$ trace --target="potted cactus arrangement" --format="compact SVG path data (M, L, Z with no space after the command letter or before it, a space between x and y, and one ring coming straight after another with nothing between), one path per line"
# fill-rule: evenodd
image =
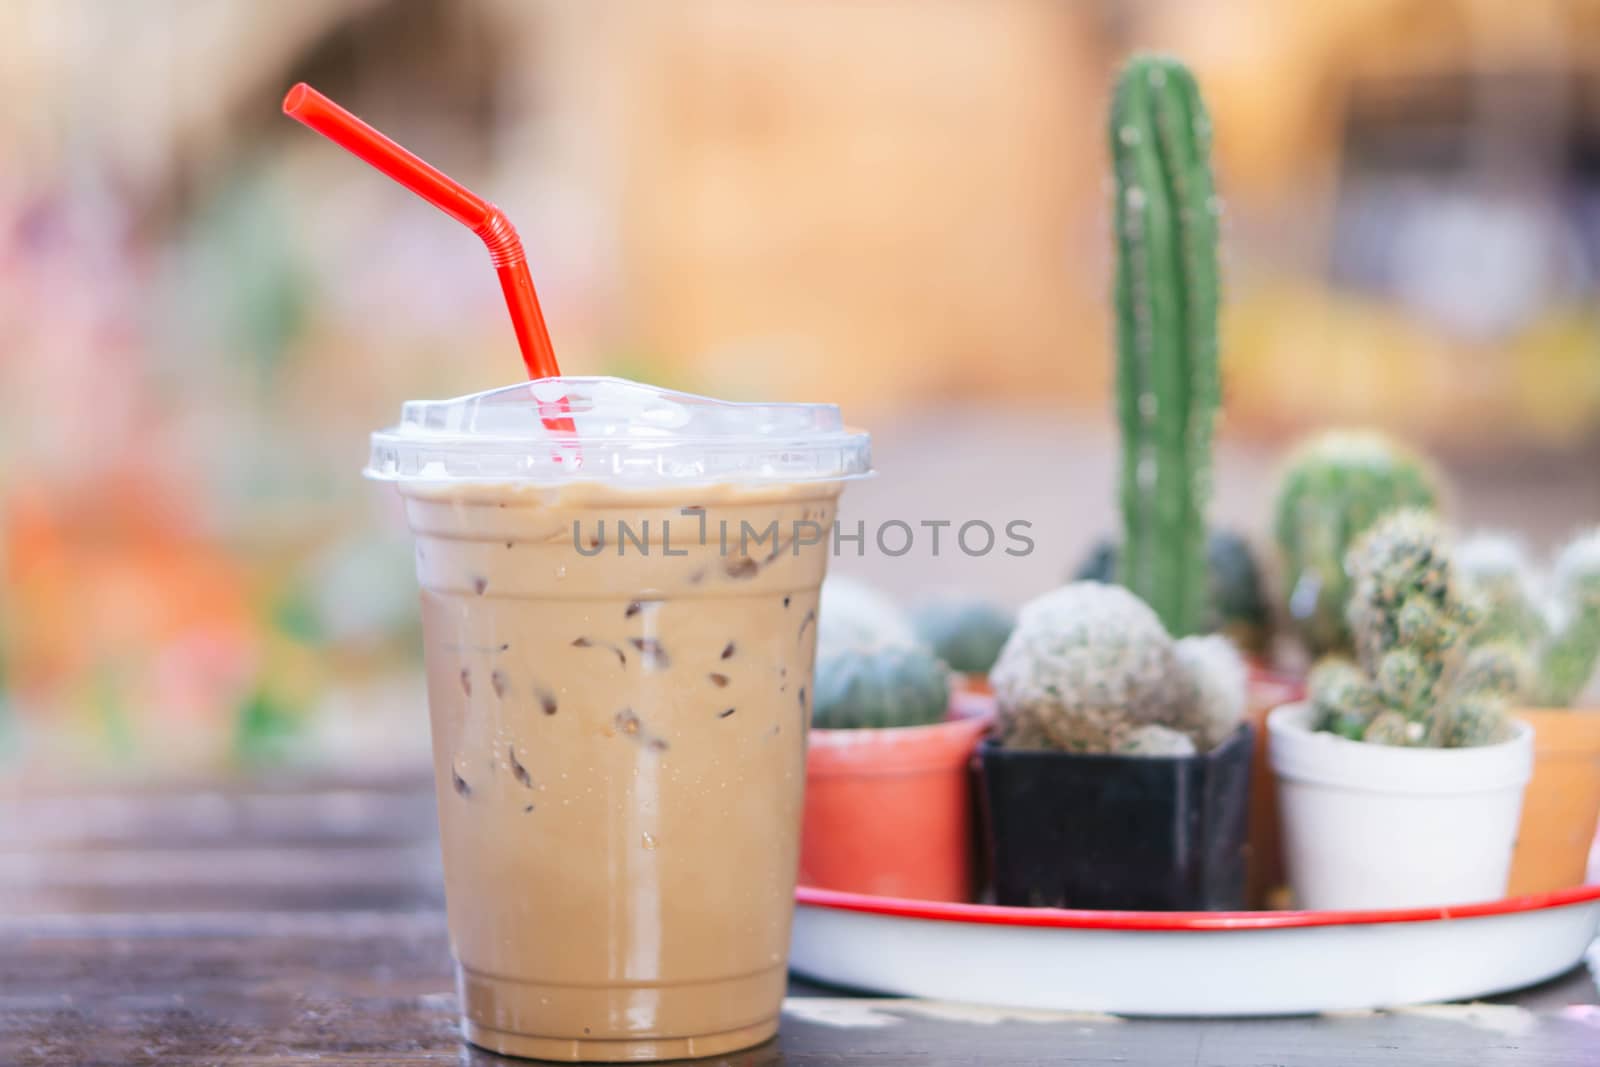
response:
M1482 632L1483 615L1454 567L1448 540L1437 519L1422 511L1401 510L1381 519L1355 544L1346 565L1353 585L1345 614L1354 652L1326 656L1312 669L1307 702L1277 708L1269 717L1270 761L1277 777L1290 885L1298 906L1317 909L1429 906L1493 899L1505 893L1522 798L1532 767L1532 728L1507 714L1524 670L1516 649Z
M1000 904L1167 910L1228 909L1242 907L1251 733L1241 722L1245 704L1246 666L1229 641L1217 636L1172 639L1151 608L1124 588L1080 581L1028 602L991 675L997 707L996 730L980 747L981 790L995 895Z
M1512 895L1547 891L1583 883L1600 812L1600 709L1574 710L1600 665L1600 528L1576 538L1560 551L1547 574L1536 574L1521 546L1512 538L1485 534L1463 540L1457 551L1458 570L1483 609L1482 639L1510 645L1524 660L1516 695L1517 715L1534 728L1534 772L1526 793L1508 889Z
M1002 904L1182 910L1241 907L1251 732L1240 724L1246 700L1246 666L1230 640L1201 636L1210 610L1207 526L1212 437L1220 391L1217 356L1217 213L1209 161L1209 123L1193 75L1173 58L1145 55L1132 58L1119 77L1110 115L1109 140L1115 175L1117 400L1123 447L1120 497L1123 537L1111 556L1118 585L1080 580L1026 604L990 675L997 710L996 729L978 750L995 897Z
M1279 566L1279 618L1311 659L1336 653L1350 654L1350 635L1344 616L1351 589L1344 562L1354 542L1382 516L1400 508L1435 510L1442 497L1442 479L1423 457L1379 431L1339 428L1314 435L1295 447L1281 468L1274 504L1273 527ZM1273 906L1284 901L1286 890L1276 787L1268 758L1270 740L1265 733L1265 716L1277 706L1304 699L1304 667L1291 663L1286 673L1257 673L1249 713L1259 738L1253 770L1249 894L1254 906Z
M800 882L825 888L917 899L963 901L973 899L972 801L968 768L972 751L989 723L989 708L952 708L953 670L940 653L917 638L913 622L886 596L858 583L830 577L824 586L819 614L819 648L813 687L800 867ZM985 634L950 624L941 629L947 654L983 645ZM970 613L965 617L984 620L987 613Z

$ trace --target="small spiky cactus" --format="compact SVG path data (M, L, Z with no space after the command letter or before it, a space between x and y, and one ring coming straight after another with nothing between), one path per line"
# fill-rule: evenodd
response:
M950 677L949 667L920 645L841 646L819 654L813 682L812 725L824 729L880 728L925 725L942 721L948 709Z
M1217 257L1217 209L1210 163L1210 124L1195 78L1181 62L1166 56L1140 55L1129 60L1118 81L1108 123L1115 182L1117 392L1123 444L1121 491L1124 533L1118 580L1146 601L1173 635L1186 636L1201 631L1206 609L1205 513L1211 489L1211 445L1220 392L1217 329L1219 293Z
M1291 455L1282 473L1275 506L1275 533L1283 567L1287 614L1310 651L1317 656L1350 650L1350 633L1344 617L1352 586L1345 565L1350 548L1381 516L1401 508L1435 509L1440 497L1438 477L1423 459L1380 434L1361 431L1332 431L1305 442Z
M1482 616L1454 574L1446 539L1436 519L1424 512L1404 509L1379 520L1351 551L1348 564L1354 585L1346 616L1354 638L1355 662L1333 656L1320 661L1310 678L1310 698L1317 715L1317 727L1353 739L1393 745L1463 748L1502 740L1510 729L1505 708L1518 689L1523 669L1515 648L1501 643L1473 645Z
M1600 529L1581 535L1562 550L1546 582L1534 573L1520 544L1502 535L1483 534L1464 540L1456 553L1462 578L1484 607L1484 621L1477 639L1515 646L1528 660L1521 699L1542 707L1569 706L1585 689L1600 661Z
M1173 641L1151 608L1123 587L1078 581L1032 601L1020 611L1017 624L990 675L997 702L999 738L1009 747L1073 752L1178 755L1170 733L1186 737L1190 751L1204 751L1227 736L1242 718L1245 702L1244 663L1222 637Z

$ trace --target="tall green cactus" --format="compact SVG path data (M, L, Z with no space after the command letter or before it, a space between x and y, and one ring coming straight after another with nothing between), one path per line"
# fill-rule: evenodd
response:
M1117 390L1123 441L1121 500L1125 533L1118 580L1150 604L1173 636L1193 635L1203 627L1207 593L1205 512L1211 489L1211 444L1220 391L1217 328L1219 292L1217 258L1217 208L1209 161L1210 125L1194 76L1179 61L1165 56L1139 55L1130 60L1118 80L1108 125L1115 174Z

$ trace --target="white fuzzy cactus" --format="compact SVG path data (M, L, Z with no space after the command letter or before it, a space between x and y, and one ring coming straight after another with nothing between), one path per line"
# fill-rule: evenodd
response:
M1220 635L1186 637L1176 642L1175 652L1191 689L1189 713L1181 723L1204 749L1219 743L1236 729L1242 719L1247 703L1248 670L1243 658L1230 640Z
M1001 740L1010 747L1060 750L1072 752L1176 755L1178 746L1167 734L1185 736L1191 751L1208 748L1233 728L1244 712L1244 663L1222 637L1175 643L1146 603L1122 587L1078 581L1036 599L1022 608L1015 628L989 677L997 699Z

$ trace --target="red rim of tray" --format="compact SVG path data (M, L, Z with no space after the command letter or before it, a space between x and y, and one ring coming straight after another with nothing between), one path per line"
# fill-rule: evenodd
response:
M1063 909L938 902L885 897L802 886L796 890L797 903L809 906L925 920L1011 926L1113 930L1178 931L1254 930L1466 919L1518 913L1600 901L1600 883L1486 902L1436 907L1339 911L1164 912Z

